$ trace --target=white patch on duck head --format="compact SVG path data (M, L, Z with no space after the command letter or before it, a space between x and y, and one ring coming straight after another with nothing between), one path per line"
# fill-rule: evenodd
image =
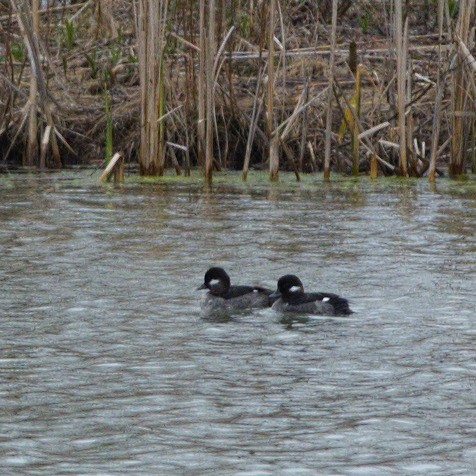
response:
M301 286L291 286L293 287L289 288L289 292L295 293L296 292L302 291Z
M215 286L219 284L220 282L220 280L218 279L213 279L209 281L209 285L211 286Z
M325 297L321 300L324 302L326 302L330 301L330 298L329 297Z

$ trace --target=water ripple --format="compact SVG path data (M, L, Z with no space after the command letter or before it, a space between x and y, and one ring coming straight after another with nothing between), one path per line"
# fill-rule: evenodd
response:
M87 187L65 184L47 192L42 182L3 189L0 202L1 295L0 397L3 411L1 416L0 465L3 474L293 474L340 474L357 475L406 474L463 475L476 473L475 437L476 377L474 310L476 201L469 197L427 192L414 185L389 192L377 188L366 192L328 187L311 192L268 190L237 193L224 189L211 193L182 188L142 186L105 191L93 185ZM281 273L298 273L309 290L335 291L350 297L355 314L348 319L304 316L299 319L283 319L266 310L215 319L204 319L198 308L199 294L193 290L202 282L204 269L213 264L225 265L235 282L249 282L274 287Z

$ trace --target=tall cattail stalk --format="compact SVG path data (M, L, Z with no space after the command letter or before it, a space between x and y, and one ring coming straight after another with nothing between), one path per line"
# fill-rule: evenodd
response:
M345 133L348 126L351 136L352 166L352 174L356 176L359 174L360 149L359 145L360 141L359 138L360 130L359 125L361 94L361 76L363 65L360 64L350 69L355 75L354 93L348 102L348 106L343 113L343 117L337 138L340 143ZM338 169L340 172L340 163L338 163ZM344 98L346 102L348 101Z
M138 57L139 67L141 106L141 115L140 126L141 132L139 162L140 171L141 175L156 175L158 171L158 91L158 68L157 64L158 50L158 13L160 0L139 0L138 19Z
M406 80L406 93L405 97L406 109L405 113L406 119L405 123L406 129L405 135L406 141L407 173L413 175L418 175L418 172L415 167L417 163L413 160L413 142L414 120L412 101L412 64L411 60L407 60L408 72ZM407 51L407 46L404 46L404 50ZM404 36L407 40L408 37L405 33ZM406 22L406 26L408 26L408 22Z
M268 40L268 71L267 94L267 129L269 140L269 176L271 181L278 181L279 161L279 137L277 134L273 135L274 111L274 88L275 84L274 79L274 38L275 16L275 4L276 0L270 0L269 5Z
M208 0L208 29L206 52L206 62L207 66L206 75L206 133L205 166L205 179L207 183L212 183L213 158L213 140L214 120L215 116L214 109L214 86L215 82L214 67L216 49L215 28L215 0Z
M198 104L198 91L196 70L194 66L195 60L195 49L190 48L190 52L187 52L184 57L185 73L185 88L184 86L185 97L183 119L183 125L182 129L185 134L186 149L185 154L185 175L190 175L190 136L195 135L195 131L197 126L195 117L196 104ZM195 15L193 0L189 0L187 6L183 5L182 16L186 20L185 25L185 39L189 45L193 45L194 32L193 29L194 21L192 20ZM197 152L200 152L200 138L197 142ZM199 160L199 164L203 163Z
M356 70L355 85L354 101L351 102L351 106L354 110L352 116L351 136L352 158L352 174L356 176L359 174L359 161L360 157L359 138L359 126L358 124L360 116L361 88L361 65L358 65Z
M280 1L276 0L281 36L281 41L279 42L279 46L281 53L280 57L281 69L281 77L282 91L280 95L281 107L281 112L280 121L284 120L287 98L286 75L287 67L286 42L286 31L284 25L283 14Z
M207 37L205 28L206 10L206 0L200 0L199 5L199 61L198 84L198 123L197 127L198 137L198 164L201 165L205 163L205 148L206 140L205 111L206 85L206 75L207 65L206 61L207 41Z
M405 47L407 43L405 39L404 31L407 32L407 27L408 17L406 21L405 29L403 23L403 5L402 0L395 0L395 16L394 20L395 26L395 42L397 69L398 121L399 139L400 148L399 151L399 171L402 176L407 176L407 153L406 130L405 104L406 94L406 75L407 64L406 60L407 54Z
M468 135L464 133L467 125L467 120L464 116L464 112L467 102L468 97L467 92L468 82L466 78L466 72L464 68L465 62L465 56L458 44L457 48L460 56L460 61L458 66L453 75L453 105L451 143L451 155L450 159L449 172L451 176L455 176L463 174L465 170L465 166L464 162L468 141ZM470 29L470 19L475 16L475 0L461 0L459 3L459 14L455 32L456 40L460 41L464 44L468 44Z
M165 41L165 25L168 7L168 0L139 0L138 18L137 22L139 54L140 99L141 107L140 128L141 132L139 156L139 166L141 175L156 175L160 174L161 159L159 154L161 149L159 143L164 138L159 136L159 121L160 113L159 108L161 99L160 94L162 90L161 82L162 78L161 70Z
M326 124L325 143L324 173L324 180L330 180L330 175L331 144L332 132L332 122L333 116L332 112L333 90L335 71L335 61L336 39L337 20L338 0L332 0L332 19L331 40L329 80L329 84L327 102Z
M299 154L299 171L302 172L303 168L304 155L306 147L306 142L308 134L308 112L306 107L302 112L301 131L300 145ZM304 88L304 100L307 104L309 97L309 78L307 78Z
M35 74L32 74L30 79L29 104L28 138L25 165L32 166L37 164L38 156L38 122L37 118L38 102L38 89L37 78ZM39 17L38 13L39 7L39 0L32 0L31 9L33 36L39 37Z
M444 93L445 84L442 80L442 66L441 62L442 58L442 50L441 52L443 29L444 7L444 0L438 0L438 73L436 87L436 94L433 115L433 122L431 142L430 159L428 178L430 182L434 182L436 175L436 163L438 146L440 135L441 118L440 115L442 101Z
M166 112L165 90L164 71L164 59L162 54L159 63L159 80L158 89L159 87L158 96L158 113L159 117L158 124L158 152L157 150L159 166L158 167L158 175L161 176L164 174L165 164L165 123L162 119Z

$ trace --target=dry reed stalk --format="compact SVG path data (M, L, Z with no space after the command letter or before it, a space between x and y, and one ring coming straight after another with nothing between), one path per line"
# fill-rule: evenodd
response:
M205 75L206 87L206 137L205 160L205 181L210 184L212 181L213 159L213 142L214 108L214 86L215 82L214 71L215 54L216 50L215 29L215 0L208 0L208 20L206 54L206 63L207 67Z
M52 13L59 12L66 12L66 11L78 9L78 8L83 9L85 5L95 0L90 0L87 2L79 4L65 5L55 6L49 5L45 8L37 10L40 15L45 14L51 15ZM0 22L11 19L13 15L13 17L17 17L17 14L11 15L10 13L6 15L0 15ZM4 3L6 4L6 0ZM1 2L0 3L3 6Z
M363 131L363 127L358 117L354 115L353 119L356 123L358 127L360 132L358 136L359 140L361 144L367 151L369 153L373 154L379 162L393 172L395 171L395 167L391 164L380 157L376 152L373 146L368 139L369 131ZM340 85L339 81L335 80L334 83L340 94L340 95L344 100L346 104L346 108L354 114L354 110L345 96ZM398 148L398 144L394 144ZM378 142L383 142L382 140Z
M217 44L221 43L224 27L224 0L216 0L217 4L216 9L216 24L217 22L216 29L217 29L216 34L216 38Z
M279 165L279 149L280 141L278 135L273 135L269 143L269 151L270 173L269 177L271 181L278 181Z
M296 163L294 154L290 147L285 143L281 143L282 147L283 150L287 159L295 174L296 178L296 179L299 183L300 180L300 174L297 166Z
M381 130L386 128L390 126L390 122L386 121L373 127L359 134L358 139L361 140L374 134L380 131Z
M449 167L449 174L452 176L457 176L465 173L465 158L468 141L468 135L464 133L467 128L467 120L464 116L468 96L467 92L468 82L466 78L466 72L463 67L465 63L465 58L461 52L461 48L457 48L460 53L460 62L453 75L452 133L451 134L451 155ZM475 0L461 0L459 4L459 14L455 32L455 36L464 44L469 43L470 23L471 18L474 17Z
M313 172L316 172L317 170L317 164L315 155L314 150L310 141L307 144L307 147L309 151L311 164L311 168Z
M24 165L30 166L37 165L38 157L38 122L37 118L38 102L38 87L36 75L32 74L30 78L29 105L28 138L26 154L26 160ZM38 12L39 8L39 0L32 0L31 5L32 29L33 35L39 38L39 16ZM42 149L46 152L46 147L44 147L42 142ZM40 167L44 166L44 163L39 163ZM40 154L44 159L44 153Z
M268 14L269 18L268 27L268 67L267 90L267 131L270 142L269 151L269 177L271 181L278 181L279 161L279 138L277 135L273 136L272 133L273 129L274 109L274 39L275 15L275 4L276 0L270 0L269 5L269 10Z
M95 3L96 25L96 36L98 36L101 31L101 35L105 30L111 37L117 37L117 30L112 11L113 0L96 0Z
M188 50L184 51L185 85L184 89L185 95L184 106L184 110L178 120L183 119L180 129L174 128L176 130L181 130L185 136L184 140L186 145L184 166L186 176L190 176L190 134L194 135L197 127L195 120L196 105L199 102L197 97L198 91L196 71L194 66L195 60L195 52L200 53L200 49L196 45L192 43L194 37L192 16L193 18L193 0L190 0L187 5L183 4L183 8L181 12L185 22L185 32L186 38L183 39L171 31L172 36L185 44ZM200 145L200 140L198 140L196 145ZM179 90L174 92L178 96Z
M47 149L50 139L50 135L52 130L51 126L47 125L45 129L41 143L40 160L39 165L40 169L42 169L46 167L46 157Z
M464 62L476 73L476 60L468 48L462 40L456 35L456 39L459 47L460 53L461 56Z
M16 131L14 136L10 142L10 143L4 155L3 160L5 163L9 156L24 126L27 121L28 117L28 111L22 115L22 119Z
M250 0L249 3L249 5L248 16L250 24L249 27L251 33L254 29L254 14L255 0Z
M301 134L299 154L299 171L303 172L303 167L304 155L306 147L306 143L308 134L308 119L307 108L302 112L301 130ZM306 81L303 94L304 94L304 101L307 103L309 99L309 78L307 78Z
M141 175L156 175L158 170L158 133L157 86L156 47L158 43L158 23L153 11L158 12L159 1L139 0L137 33L138 31L138 59L139 67L141 112L140 127L141 133L139 157L139 166Z
M137 20L138 42L138 55L140 86L140 103L141 107L140 124L141 131L139 157L139 167L141 175L157 175L161 173L161 166L162 162L160 154L163 138L160 134L160 124L159 120L163 77L162 70L165 39L165 25L168 7L168 0L139 0L138 16Z
M280 141L284 142L290 133L295 123L298 119L302 111L308 108L304 106L305 102L306 87L301 91L301 94L291 115L284 121L274 130L272 135L279 134L280 138ZM279 132L282 130L281 134Z
M413 160L413 142L414 121L412 93L412 64L411 60L406 62L408 67L407 73L406 88L406 94L405 98L406 110L405 114L406 116L406 133L405 131L406 145L407 167L408 174L414 176L419 174L415 168L416 160Z
M288 135L292 127L297 120L302 111L306 110L311 104L321 99L323 95L327 94L328 88L326 87L310 100L306 102L302 101L305 95L305 91L303 90L299 99L291 115L278 126L273 132L273 134L280 134L280 140L283 141ZM283 132L279 131L283 130Z
M370 178L372 179L376 179L378 175L378 163L375 154L371 154L370 157Z
M158 158L158 175L161 176L164 174L165 164L165 127L164 122L162 118L164 114L166 106L165 101L165 92L164 67L164 62L162 57L159 62L158 81L158 98L159 102L158 107L158 114L162 117L157 120L158 124L158 152L157 150ZM160 49L163 51L163 48Z
M227 122L236 116L238 106L234 91L232 78L233 74L231 63L223 53L228 44L228 41L231 37L235 28L233 25L225 35L217 51L216 50L217 43L215 39L215 52L212 66L210 70L212 75L211 83L213 103L212 108L213 123L215 136L212 135L212 145L214 142L219 146L215 149L211 149L216 151L218 157L216 160L212 155L212 165L219 172L222 166L226 168L228 161L228 156L230 151L229 144L229 127ZM226 62L227 66L226 71L228 89L219 84L219 77L221 69ZM220 115L217 114L216 105L216 91L218 85L219 91L223 98L223 102L219 106ZM224 127L222 133L219 129L219 117L221 116ZM219 144L224 138L225 144ZM228 102L228 108L224 107L226 102ZM221 34L223 37L223 30Z
M79 8L79 10L72 15L69 19L70 22L74 22L95 0L88 0L83 3L81 3L70 5L64 5L60 7L49 7L47 12L51 13L56 10L66 11L68 9L75 8L73 9Z
M28 56L30 60L31 74L35 79L38 90L38 106L42 111L46 119L47 124L56 132L53 116L51 100L47 90L46 84L40 60L40 53L39 37L34 31L30 19L28 2L24 0L9 0L12 8L16 15L25 46L28 52ZM50 134L52 152L53 156L53 168L61 168L61 158L56 138L56 134Z
M428 174L428 178L430 182L434 182L436 177L436 164L438 145L440 136L441 118L440 111L445 88L445 84L442 80L442 54L441 47L443 32L444 4L444 0L438 0L438 43L439 47L438 52L438 67L435 102L433 114L433 122L431 142L430 159Z
M330 57L330 50L328 46L317 46L310 49L304 48L286 49L285 54L287 58L295 58ZM247 61L260 58L261 54L255 51L255 47L242 38L242 42L248 45L251 51L235 51L228 54L229 59L238 62ZM385 54L389 52L389 47L375 48L365 49L365 53L362 54L362 58L371 60L374 59L381 61L386 58ZM430 53L438 49L436 45L408 45L408 51L423 54L427 52ZM335 55L345 56L349 51L342 45L336 46ZM442 50L450 49L449 45L443 45ZM275 52L275 57L279 54ZM408 39L412 40L413 36ZM361 45L365 48L365 44Z
M242 180L246 182L249 169L249 165L250 161L252 144L254 139L255 134L258 120L261 113L262 106L264 101L259 101L259 91L262 79L264 68L260 69L256 85L256 89L253 101L253 106L248 135L247 140L245 155L243 164L242 175Z
M359 129L357 121L352 120L351 133L352 163L352 174L357 177L359 173L359 161L360 157L359 142ZM360 119L361 86L361 72L362 68L361 65L358 65L356 70L355 85L355 91L354 96L355 100L351 102L351 105L354 109L352 116Z
M327 102L326 121L325 144L324 176L324 180L329 180L330 178L331 143L332 127L332 108L333 90L335 71L335 61L336 39L337 20L338 0L332 0L332 16L331 39L330 59L329 70L329 85Z
M170 147L169 151L172 164L176 172L177 177L182 175L182 171L178 161L173 147Z
M124 179L124 157L122 152L116 152L111 159L101 175L100 174L99 181L101 182L109 180L112 174L114 174L114 182L123 181Z
M198 123L197 127L198 137L198 165L205 165L205 146L206 142L205 111L206 85L206 53L207 37L205 28L206 12L206 0L200 0L199 5L199 61L198 84Z
M287 97L286 78L287 63L286 46L286 32L284 24L283 14L280 1L276 0L277 5L279 22L281 34L281 41L278 41L277 38L273 38L278 44L280 52L281 71L282 81L282 90L280 95L281 105L281 121L285 114L285 106Z
M307 93L306 88L304 88L291 115L276 128L273 132L270 147L274 148L273 153L277 154L277 149L281 143L286 156L294 171L297 181L300 181L299 169L296 165L296 163L292 149L288 146L284 142L290 133L295 123L296 123L302 112L307 110L311 103L315 102L321 98L327 91L327 87L322 91L311 99L306 102ZM274 143L276 136L279 139Z
M165 125L163 120L166 115L166 89L164 69L164 54L166 43L166 26L168 19L168 13L169 5L168 0L161 0L159 4L159 8L156 14L158 17L158 43L157 48L158 52L157 63L157 69L156 74L158 102L157 107L158 140L158 146L157 150L158 164L157 175L163 176L165 165Z
M397 59L397 101L398 119L399 141L400 146L399 151L399 174L403 176L407 176L407 160L406 137L405 96L406 98L405 89L407 68L405 47L406 43L404 34L407 30L408 18L406 19L404 28L403 19L403 5L402 0L395 0L395 16L394 20L395 36L394 40Z

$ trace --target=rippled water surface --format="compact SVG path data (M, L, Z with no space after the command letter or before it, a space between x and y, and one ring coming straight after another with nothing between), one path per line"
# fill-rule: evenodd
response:
M355 475L409 474L461 475L476 474L476 240L476 195L474 185L440 182L433 191L426 182L342 182L325 185L318 180L305 186L216 186L211 190L168 182L101 187L92 179L13 176L0 178L0 341L0 474L332 474ZM266 309L215 320L200 315L198 288L209 265L224 265L235 283L274 286L282 273L298 273L308 290L334 291L350 298L355 314L348 318L304 317L298 320L283 319Z

